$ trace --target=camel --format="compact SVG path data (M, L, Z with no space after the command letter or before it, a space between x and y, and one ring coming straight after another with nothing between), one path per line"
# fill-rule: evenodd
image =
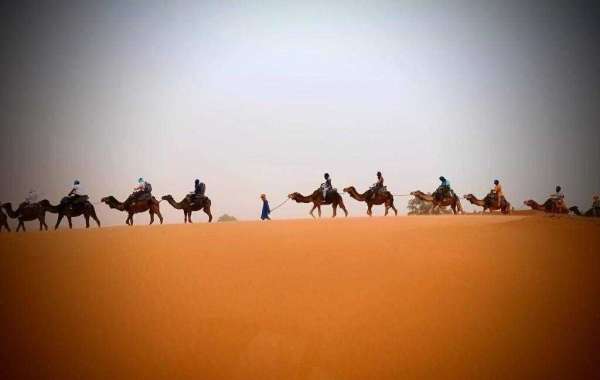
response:
M18 219L17 233L21 229L25 232L26 230L24 222L27 221L39 220L39 228L41 232L43 229L48 230L48 226L46 225L45 218L46 209L40 204L44 201L35 203L29 205L25 203L23 203L15 210L12 209L11 203L6 203L1 206L7 213L9 217L14 219Z
M547 213L558 214L569 214L569 209L563 204L557 206L557 202L552 199L549 199L544 203L540 205L536 201L529 199L531 200L524 201L524 204L534 210L543 211Z
M426 194L419 190L409 193L413 196L426 202L432 203L433 206L430 211L432 215L436 207L443 207L450 206L454 214L463 213L463 210L459 199L455 194L453 197L445 196L440 202L432 195Z
M337 207L339 206L344 212L346 217L348 216L348 212L344 205L343 200L340 194L336 191L330 191L327 195L327 197L324 202L322 191L321 189L317 189L310 196L305 196L297 192L288 195L288 199L289 198L299 203L313 203L313 206L309 213L314 219L315 217L313 213L316 208L318 211L318 216L321 217L321 205L332 205L333 211L332 217L335 218L337 214Z
M198 211L202 210L209 216L208 222L210 223L213 219L210 209L211 205L211 201L208 197L204 197L200 199L195 203L191 204L189 198L185 197L181 202L176 202L171 195L166 195L161 198L168 202L173 208L183 210L184 214L184 223L192 223L191 216L193 211Z
M11 232L10 226L8 225L6 213L5 215L3 211L2 213L2 206L0 203L0 233L4 227L8 232Z
M574 214L578 216L589 217L600 217L600 209L597 207L593 207L589 209L589 210L582 214L577 206L569 207L569 211L573 212Z
M153 195L150 199L136 201L127 206L112 196L107 196L109 197L102 198L101 202L105 203L112 209L116 209L120 211L124 211L128 213L128 216L126 220L126 225L133 226L133 214L142 213L148 211L150 215L150 226L154 221L154 215L156 214L159 218L161 225L163 222L163 218L160 212L159 203Z
M392 194L388 191L381 191L376 193L374 198L372 200L373 189L369 189L362 194L358 193L354 186L350 186L342 190L349 194L353 198L358 201L367 203L367 214L372 217L372 209L373 205L379 205L383 204L385 207L385 215L387 217L390 207L394 212L397 217L397 210L394 206L394 198Z
M72 218L75 217L84 216L87 228L91 227L89 222L90 216L96 223L99 228L101 224L96 214L94 206L86 198L84 201L74 203L68 202L62 202L58 205L53 205L47 200L40 201L40 204L49 212L59 214L54 229L58 229L63 217L67 217L69 228L72 229Z
M500 206L496 201L491 198L489 194L484 198L480 200L472 194L468 194L463 197L467 200L472 204L483 207L483 213L487 210L491 213L496 210L500 210L504 214L509 214L511 206L509 202L503 196Z

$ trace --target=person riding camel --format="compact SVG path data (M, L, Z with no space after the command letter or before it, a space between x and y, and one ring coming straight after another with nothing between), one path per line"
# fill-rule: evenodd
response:
M324 174L325 182L321 184L321 189L323 193L323 201L325 201L328 192L333 190L332 183L330 176L328 173L326 173Z
M63 202L70 202L75 203L82 200L87 198L87 195L82 194L82 189L81 184L79 180L75 180L72 188L65 198L64 197Z
M566 207L565 201L565 197L561 187L557 185L555 189L555 193L554 193L549 196L549 201L551 201L554 203L554 207L558 210Z
M497 180L494 180L494 186L491 191L494 197L494 199L497 203L498 207L500 207L501 201L503 197L503 194L502 187L500 184L499 180L495 179Z
M434 195L438 201L440 201L446 196L453 196L453 192L451 188L450 182L443 176L440 176L439 179L441 182L440 186L438 187L434 193Z
M384 177L383 179L382 174L379 170L376 175L377 175L377 179L376 183L373 184L371 188L372 192L371 195L371 199L375 198L378 192L382 191L384 188Z
M194 186L194 191L188 194L188 198L191 203L193 204L196 200L204 198L205 196L206 187L204 183L200 182L200 180L199 179L195 179Z
M38 199L38 195L36 191L34 189L30 189L24 201L25 206L27 206L36 203Z
M133 192L126 201L126 205L129 205L134 202L141 199L144 195L151 195L152 189L151 185L147 182L141 177L140 177L136 186L134 187Z

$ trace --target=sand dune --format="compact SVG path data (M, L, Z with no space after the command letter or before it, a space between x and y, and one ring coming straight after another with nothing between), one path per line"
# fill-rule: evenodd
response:
M308 220L112 228L19 234L0 234L2 296L2 378L49 378L284 379L515 378L590 378L600 375L600 249L600 223L592 220L526 216L492 216L365 218L314 221Z

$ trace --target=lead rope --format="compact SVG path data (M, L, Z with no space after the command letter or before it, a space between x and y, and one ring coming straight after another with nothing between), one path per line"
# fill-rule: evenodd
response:
M287 198L287 199L279 204L275 207L270 210L271 212L271 213L276 210L282 206L290 200L290 198Z

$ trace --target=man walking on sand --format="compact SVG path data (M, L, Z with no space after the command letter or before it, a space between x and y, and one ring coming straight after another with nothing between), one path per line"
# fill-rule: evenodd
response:
M271 212L268 201L267 202L266 195L262 193L260 197L263 202L262 210L261 215L261 220L271 220L269 216L270 212Z

